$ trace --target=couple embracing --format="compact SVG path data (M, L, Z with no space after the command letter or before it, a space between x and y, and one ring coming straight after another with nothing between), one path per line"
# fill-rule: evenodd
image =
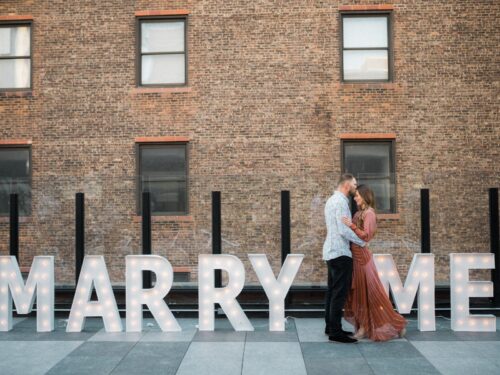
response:
M383 341L405 336L407 320L395 311L390 301L379 278L372 254L368 249L368 244L375 234L376 226L375 201L373 191L366 185L357 186L356 180L352 174L343 174L340 179L336 191L328 200L325 207L325 216L327 228L327 236L323 248L323 259L327 262L328 272L328 286L325 304L325 332L333 342L354 343L361 339L366 337L374 341ZM354 325L355 333L343 331L341 323L343 308L345 320ZM354 196L358 209L352 220L349 205L349 196Z

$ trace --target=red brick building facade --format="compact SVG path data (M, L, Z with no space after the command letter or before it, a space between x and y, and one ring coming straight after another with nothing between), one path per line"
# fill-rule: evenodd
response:
M499 1L403 1L384 4L372 1L137 1L1 1L0 5L0 31L0 58L0 143L0 162L20 157L15 146L27 150L26 183L32 194L20 223L20 265L29 267L34 254L56 255L56 283L71 284L74 279L74 193L86 193L86 253L105 255L112 281L124 282L124 256L141 252L141 224L137 199L141 188L137 176L143 176L151 160L153 181L155 160L173 154L181 160L168 182L151 182L166 187L165 203L178 199L153 218L153 253L166 256L175 268L189 271L196 281L197 255L211 251L211 190L222 191L222 252L238 255L246 263L248 281L255 280L246 253L267 253L276 272L280 263L280 190L291 191L292 251L306 255L297 283L324 283L326 272L321 257L325 231L323 207L339 175L349 164L349 152L363 156L363 145L385 145L390 155L381 154L389 173L376 181L387 193L377 235L370 248L376 253L392 253L403 277L414 253L420 251L420 188L430 188L432 252L436 255L436 281L447 283L450 252L487 252L489 244L487 188L500 185L500 126L499 122L500 58ZM166 33L176 34L176 45L161 42L148 48L141 35L151 30L141 24L165 19L178 24ZM386 44L363 45L366 31L386 26ZM8 253L9 218L0 218L0 254ZM30 28L25 35L31 48L22 49L12 30L20 26ZM368 20L358 28L342 17L378 17L379 23ZM167 74L158 68L162 63L170 67Z

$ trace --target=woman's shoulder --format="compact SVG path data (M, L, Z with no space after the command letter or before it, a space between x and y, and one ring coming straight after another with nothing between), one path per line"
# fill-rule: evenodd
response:
M370 207L365 211L365 218L369 217L376 218L376 213L374 209Z

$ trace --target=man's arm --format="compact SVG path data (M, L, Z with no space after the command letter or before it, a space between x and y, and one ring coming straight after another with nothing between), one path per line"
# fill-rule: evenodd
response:
M349 241L363 247L367 244L357 236L348 226L343 223L342 218L343 215L342 210L338 209L336 210L335 211L335 219L340 235Z

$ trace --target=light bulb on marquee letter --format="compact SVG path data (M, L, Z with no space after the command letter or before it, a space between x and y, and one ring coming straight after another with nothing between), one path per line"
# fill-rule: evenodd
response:
M72 305L66 330L68 332L80 332L85 324L86 317L102 317L106 332L122 332L122 325L117 306L112 289L109 277L103 256L91 255L93 256L85 256ZM93 289L94 285L97 296L97 301L90 301Z
M54 256L35 256L25 285L15 256L0 256L0 331L8 331L12 329L12 301L13 299L18 314L27 314L31 312L35 298L35 291L36 289L37 311L37 332L49 332L54 330Z
M434 271L434 254L415 254L408 272L404 287L391 254L375 254L374 259L379 276L388 295L391 290L397 309L400 313L407 314L411 312L412 305L418 290L418 329L421 331L435 331L435 294Z
M469 297L493 297L493 283L486 281L469 281L469 269L495 269L495 263L494 254L488 253L480 254L454 253L450 255L450 282L451 304L451 328L455 331L477 331L496 332L496 319L494 315L481 315L477 314L473 315L469 315Z
M236 257L232 255L199 255L199 286L198 290L199 296L199 331L214 331L214 304L219 303L236 331L254 331L253 327L236 300L236 298L243 288L245 279L245 271L242 262ZM215 269L221 269L226 271L228 275L228 283L226 287L220 288L215 288L215 282L214 273Z
M173 282L173 269L170 263L166 258L155 255L130 255L126 257L126 308L127 312L126 321L126 328L127 332L141 332L143 315L142 312L142 305L146 304L162 331L166 332L171 331L181 331L181 328L165 302L164 298L171 289ZM153 271L156 275L156 282L153 288L147 289L142 289L143 279L143 271Z
M285 331L284 301L286 296L301 265L304 255L298 254L288 254L277 279L275 277L265 254L248 254L249 258L261 284L269 300L269 331Z

